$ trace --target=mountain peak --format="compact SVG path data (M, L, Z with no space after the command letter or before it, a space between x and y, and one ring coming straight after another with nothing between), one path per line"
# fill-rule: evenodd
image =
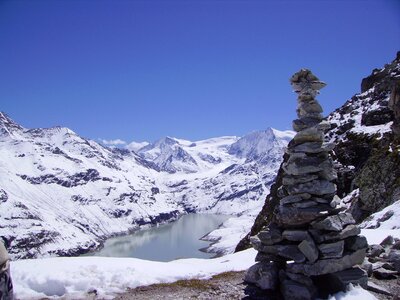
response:
M24 130L23 129L23 127L18 124L11 119L6 113L2 112L0 112L0 133L4 135L4 134L12 136L11 135L16 131Z
M229 150L229 153L240 157L254 160L258 160L264 157L266 153L267 153L278 145L281 147L285 147L289 141L293 138L295 132L289 131L280 131L272 128L268 128L260 131L254 131L242 137L236 142L232 144Z

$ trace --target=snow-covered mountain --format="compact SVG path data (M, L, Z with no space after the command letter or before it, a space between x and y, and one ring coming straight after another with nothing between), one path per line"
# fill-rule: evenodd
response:
M194 142L167 137L151 144L134 144L136 152L129 149L107 148L93 141L81 137L70 129L61 127L32 129L27 129L16 123L4 113L0 113L0 235L12 240L11 254L14 258L33 257L55 254L66 255L81 253L99 247L106 237L129 232L145 224L154 224L173 219L186 212L216 212L236 215L260 207L279 166L284 149L292 133L271 129L250 134L241 138L233 137L223 137ZM267 152L262 153L264 145Z

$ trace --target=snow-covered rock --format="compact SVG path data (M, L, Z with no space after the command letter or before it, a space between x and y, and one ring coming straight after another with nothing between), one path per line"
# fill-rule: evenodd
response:
M367 229L373 229L377 228L382 229L388 229L392 230L396 229L400 231L400 199L394 203L388 206L382 210L378 212L373 214L369 217L363 222L361 223L360 227Z
M105 238L132 231L145 224L155 224L174 219L187 212L205 212L231 214L242 214L250 210L259 209L279 166L282 155L287 142L286 133L270 129L268 135L260 133L258 138L253 138L253 142L265 145L274 142L262 159L255 160L252 152L247 155L231 155L228 150L240 139L236 137L223 137L194 142L168 137L151 144L130 144L125 149L105 147L91 140L83 138L68 128L59 127L40 129L27 129L15 123L5 113L0 113L0 234L12 240L11 255L15 258L78 254L99 247Z

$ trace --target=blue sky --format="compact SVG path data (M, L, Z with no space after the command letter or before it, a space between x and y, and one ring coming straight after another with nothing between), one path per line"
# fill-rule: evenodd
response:
M303 66L309 68L328 85L318 96L326 114L338 107L360 89L361 79L370 74L372 70L392 61L400 47L400 0L333 1L205 1L96 1L58 0L40 1L0 0L0 109L27 128L61 125L68 127L85 137L96 139L121 139L127 141L152 141L167 135L193 140L225 135L243 135L251 131L272 127L283 130L291 128L291 122L295 117L296 95L292 93L288 80L291 75Z

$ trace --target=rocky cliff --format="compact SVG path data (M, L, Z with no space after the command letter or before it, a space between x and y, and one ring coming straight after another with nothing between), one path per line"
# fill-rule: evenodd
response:
M332 155L338 175L336 182L338 194L342 199L342 203L359 223L364 220L372 214L381 210L400 199L400 51L395 60L381 69L375 69L371 75L362 80L361 93L355 95L342 106L327 116L326 120L330 123L330 127L325 133L325 140L336 143ZM278 187L282 185L283 171L282 164L278 174L264 205L249 234L237 245L236 252L250 247L249 237L256 234L271 221L274 210L278 203ZM290 158L285 153L283 165Z

